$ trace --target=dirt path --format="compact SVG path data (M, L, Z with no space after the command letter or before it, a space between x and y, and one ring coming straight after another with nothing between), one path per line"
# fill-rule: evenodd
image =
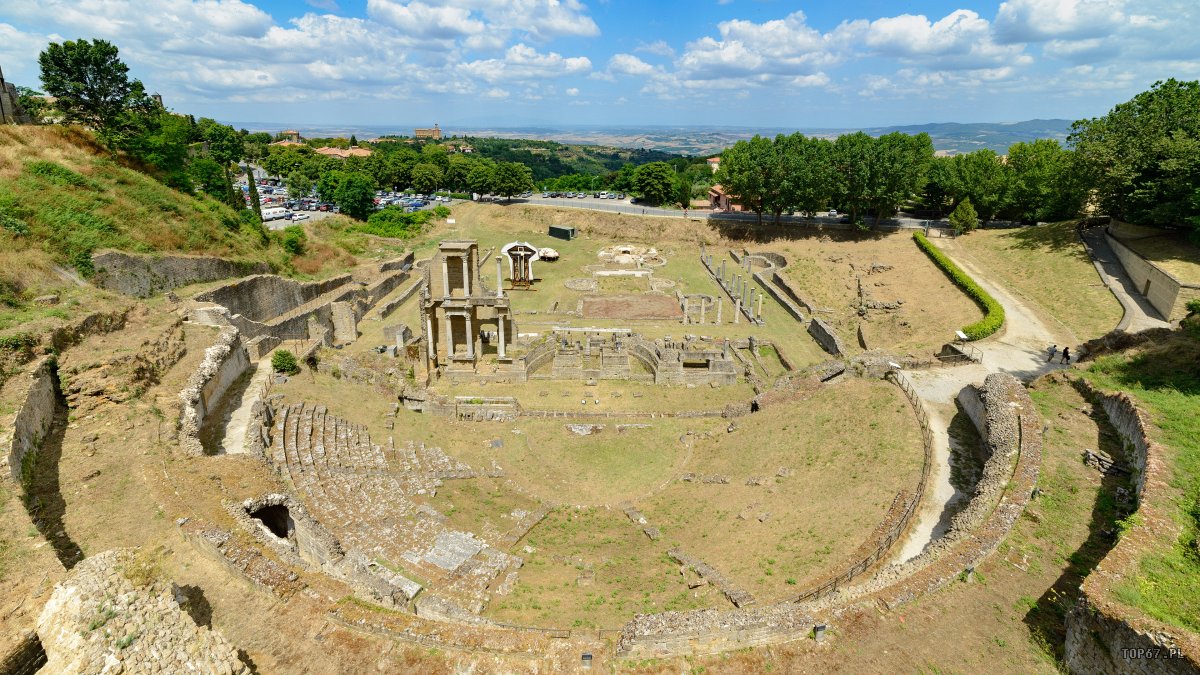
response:
M259 394L267 383L272 371L269 357L257 361L256 369L241 397L238 407L230 414L221 443L223 449L226 454L242 454L246 453L245 444L245 435L250 419L252 406L260 400Z
M1138 292L1133 280L1129 277L1106 238L1103 227L1095 227L1082 230L1081 237L1100 277L1124 308L1124 316L1116 328L1130 332L1137 332L1151 328L1170 327L1170 323L1163 320L1157 310Z
M981 384L988 374L996 372L1008 373L1027 383L1048 372L1064 367L1056 358L1054 363L1047 362L1047 350L1050 345L1068 345L1072 337L1064 328L1050 329L1025 302L989 278L966 258L954 241L938 241L938 247L1004 307L1006 318L1004 329L993 336L971 344L983 353L982 363L905 373L925 405L933 434L934 465L922 507L907 539L897 555L899 561L907 560L919 554L930 542L943 534L948 526L947 509L965 496L957 493L951 482L949 423L955 412L955 397L968 384Z

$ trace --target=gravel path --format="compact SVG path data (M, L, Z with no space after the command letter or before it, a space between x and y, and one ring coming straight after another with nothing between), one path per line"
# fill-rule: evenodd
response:
M1124 316L1116 328L1129 332L1139 332L1146 329L1171 326L1169 322L1162 320L1161 315L1138 291L1135 284L1126 272L1106 238L1104 227L1094 227L1082 230L1081 236L1085 246L1101 278L1124 308Z

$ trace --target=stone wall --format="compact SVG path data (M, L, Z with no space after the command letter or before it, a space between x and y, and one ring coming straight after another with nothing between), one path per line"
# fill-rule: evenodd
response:
M94 254L93 263L96 273L91 283L99 287L135 297L146 298L156 293L195 283L254 274L264 274L271 271L266 263L255 263L212 257L176 255L153 255L133 254L110 250Z
M805 638L818 622L797 606L787 604L744 610L720 610L710 609L637 616L622 628L617 646L618 655L623 658L634 659L658 658L683 654L711 654Z
M1170 321L1180 320L1187 315L1186 304L1190 299L1200 299L1200 285L1183 283L1161 268L1134 251L1111 234L1111 225L1105 236L1126 271L1138 289L1152 306L1165 318Z
M208 414L233 383L251 367L249 354L242 342L239 332L235 329L224 329L213 345L206 350L204 358L179 395L182 403L179 438L181 447L188 456L199 456L203 454L203 448L199 439L199 431Z
M1152 422L1126 393L1109 394L1099 391L1086 381L1080 381L1099 400L1113 426L1126 444L1133 467L1139 506L1135 523L1083 582L1079 602L1067 613L1066 624L1065 662L1073 673L1115 672L1128 673L1200 673L1200 635L1155 620L1139 609L1119 602L1113 595L1114 585L1137 576L1140 561L1155 551L1172 545L1179 539L1181 528L1173 516L1178 509L1179 491L1171 485L1170 457L1167 449L1151 438ZM1135 657L1139 654L1155 654L1157 658Z
M22 402L14 415L0 427L0 449L4 454L3 461L7 462L8 468L13 480L23 485L25 481L23 473L27 457L31 458L39 448L53 421L59 393L59 386L55 361L52 356L44 356L36 362L21 376L21 380L11 383L18 393L16 398Z
M281 316L302 305L351 282L351 275L345 274L318 282L303 283L273 275L257 275L196 295L194 300L220 305L228 310L229 315L240 315L249 320L262 323Z
M380 318L385 318L393 312L401 305L405 302L423 286L425 282L424 276L421 276L400 294L395 298L382 306L379 311Z
M0 655L0 673L7 675L35 675L40 669L46 665L46 654L35 631L27 631L21 635L15 636L13 648L5 654Z
M37 633L48 657L44 672L61 673L183 673L187 672L247 674L251 671L241 660L236 649L217 632L197 625L180 605L182 594L174 584L157 579L149 572L140 572L137 566L148 564L139 560L135 551L126 549L101 553L87 558L74 568L67 579L57 585L38 618Z
M846 349L840 338L834 329L822 320L814 316L808 324L808 332L826 352L836 357L841 357L847 353Z
M909 561L882 570L869 582L849 591L843 599L869 597L889 608L904 604L947 585L990 556L1007 536L1016 520L1023 512L1037 482L1042 450L1041 419L1024 386L1015 378L1006 374L990 374L979 391L985 415L985 445L989 458L975 493L967 507L955 517L947 534L933 542L921 554Z

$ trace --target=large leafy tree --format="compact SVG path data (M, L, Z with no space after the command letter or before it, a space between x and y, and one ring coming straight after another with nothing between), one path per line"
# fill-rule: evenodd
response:
M871 184L869 192L870 204L876 215L876 220L891 217L900 205L913 196L925 185L928 168L933 159L934 150L931 138L926 134L909 135L896 132L881 136L873 142Z
M1146 225L1177 225L1195 223L1200 219L1200 202L1196 195L1200 182L1200 82L1171 80L1156 82L1150 89L1115 107L1106 116L1074 123L1069 141L1095 189L1100 207L1111 216Z
M366 220L373 211L375 191L374 183L370 176L359 172L345 172L334 191L334 202L338 205L340 212L358 220Z
M1000 158L993 150L982 149L968 153L954 156L951 161L952 173L952 183L951 192L955 206L965 199L970 199L980 220L987 222L993 219L1005 205L1008 198L1010 173L1006 169Z
M834 168L833 197L838 206L848 211L852 222L858 223L871 203L872 191L872 155L876 140L863 132L840 135L833 143L832 155Z
M1055 139L1039 139L1034 141L1016 143L1009 148L1006 167L1010 173L1010 184L1008 209L1013 217L1027 222L1063 220L1078 215L1087 192L1086 185L1079 178L1074 153L1063 148Z
M413 167L411 175L411 184L414 189L421 193L429 193L434 191L443 182L443 171L435 164L427 162L423 162Z
M494 186L494 178L493 165L489 163L481 162L470 171L466 180L468 188L471 192L482 195L492 193Z
M749 141L739 141L723 152L720 168L716 177L722 188L745 208L750 209L758 215L759 225L771 193L778 187L771 178L777 173L776 153L771 140L757 135Z
M65 123L86 125L94 129L103 140L119 143L136 130L137 116L152 111L155 106L139 80L129 78L128 66L120 60L118 48L109 42L97 39L93 41L81 40L50 44L39 56L42 83L47 94L55 98L57 107Z
M515 195L534 188L532 170L527 166L518 162L498 162L493 172L493 192L508 199Z
M647 202L658 204L669 203L674 192L675 176L674 171L670 165L664 162L651 162L640 167L635 171L634 182L634 189L638 191Z

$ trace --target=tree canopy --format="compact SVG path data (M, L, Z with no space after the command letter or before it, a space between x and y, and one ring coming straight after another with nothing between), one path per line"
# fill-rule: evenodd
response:
M98 39L93 41L81 40L50 44L39 56L42 83L47 94L53 97L65 123L86 125L94 129L103 140L120 139L134 124L133 115L150 111L155 103L147 96L141 82L128 76L128 66L119 59L119 50L114 44Z

